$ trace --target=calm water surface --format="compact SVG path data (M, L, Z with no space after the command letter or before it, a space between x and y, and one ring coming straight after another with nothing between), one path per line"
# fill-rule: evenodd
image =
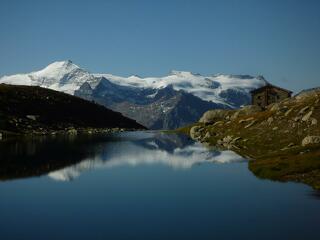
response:
M0 143L0 239L192 239L320 239L318 228L320 216L320 196L307 186L301 184L273 182L256 178L247 168L247 161L231 151L221 152L207 149L183 136L162 134L155 132L131 132L98 137L48 138L29 140L9 141Z

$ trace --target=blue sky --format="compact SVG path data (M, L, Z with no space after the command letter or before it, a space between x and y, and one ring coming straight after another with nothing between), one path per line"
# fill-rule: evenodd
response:
M143 76L163 76L173 69L184 70L206 74L220 73L262 75L275 84L297 91L304 88L320 86L320 1L314 0L227 0L215 1L197 0L191 1L167 0L144 0L68 1L30 1L0 0L0 75L31 71L41 69L53 61L70 59L80 66L92 72L106 72L125 76L136 74Z

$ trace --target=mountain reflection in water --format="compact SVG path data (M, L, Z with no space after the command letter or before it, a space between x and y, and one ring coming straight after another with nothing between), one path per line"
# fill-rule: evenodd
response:
M23 141L5 142L0 145L0 179L4 180L42 175L47 174L51 179L62 181L69 181L79 176L84 171L100 168L111 168L121 166L136 166L142 164L162 164L177 169L187 169L197 164L206 163L224 163L244 161L246 160L231 151L219 151L206 149L200 144L193 141L186 136L174 134L167 134L156 132L128 132L104 136L81 136L70 138L66 137L44 138Z

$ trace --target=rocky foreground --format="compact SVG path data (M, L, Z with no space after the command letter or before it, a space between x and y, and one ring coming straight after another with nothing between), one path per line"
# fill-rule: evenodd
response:
M313 90L305 91L294 97L275 104L270 105L265 109L255 106L247 106L238 110L212 110L205 113L198 123L180 130L188 134L194 139L199 141L208 146L213 146L223 149L230 149L249 159L249 169L258 177L282 181L293 181L302 182L312 186L316 189L320 189L320 89L314 89Z

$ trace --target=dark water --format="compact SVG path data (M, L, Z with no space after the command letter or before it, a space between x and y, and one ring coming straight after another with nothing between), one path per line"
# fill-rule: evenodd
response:
M49 138L3 142L0 145L0 239L320 239L318 228L320 216L320 197L307 186L300 184L275 182L257 179L247 168L246 160L229 151L225 152L210 151L182 136L145 132L138 133L125 133L101 137Z

